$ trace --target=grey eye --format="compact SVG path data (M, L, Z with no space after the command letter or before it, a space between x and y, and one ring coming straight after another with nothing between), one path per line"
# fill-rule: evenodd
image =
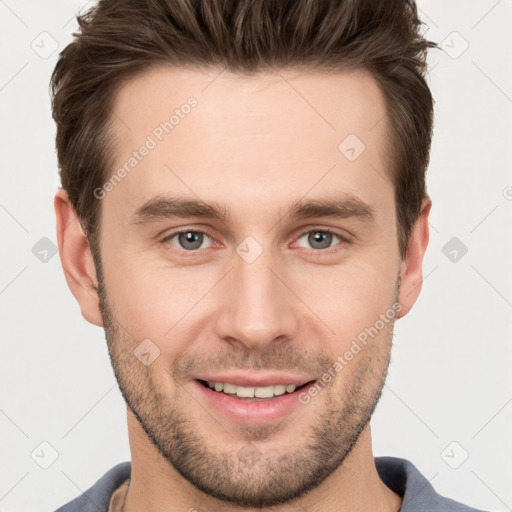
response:
M299 241L299 245L303 247L309 247L306 245L301 245L300 240L305 239L307 244L313 249L318 250L325 249L330 247L334 239L341 241L340 237L328 231L319 230L315 230L301 236Z
M196 250L202 248L205 241L209 237L203 233L198 231L186 231L177 233L168 239L172 244L174 239L177 239L177 243L173 243L179 247L179 248L190 251Z

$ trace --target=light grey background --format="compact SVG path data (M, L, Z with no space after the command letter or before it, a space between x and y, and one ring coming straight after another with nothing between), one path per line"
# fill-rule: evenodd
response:
M512 251L512 185L510 145L512 141L511 0L445 1L423 0L418 3L430 37L446 49L431 54L430 82L436 102L436 124L427 186L433 200L430 243L424 266L424 289L412 312L396 324L395 344L388 381L372 427L375 455L396 455L411 460L440 493L485 510L511 511L512 453L512 379L511 375ZM0 0L0 31L2 63L0 82L2 167L0 197L1 244L0 293L2 347L0 411L1 447L0 511L52 511L89 487L114 464L129 459L125 407L109 364L103 330L86 323L66 285L58 256L43 252L52 246L43 237L56 244L53 197L59 183L54 145L55 128L51 118L48 83L58 52L69 42L76 25L74 14L88 3L68 0L32 1ZM454 236L469 249L465 255L455 246L442 249ZM53 448L59 456L46 470L39 466L52 463Z

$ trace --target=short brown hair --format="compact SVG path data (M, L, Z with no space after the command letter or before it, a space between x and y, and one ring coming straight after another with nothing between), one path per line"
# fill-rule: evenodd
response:
M98 241L101 206L93 191L106 181L112 164L114 146L110 130L114 97L122 83L158 65L226 68L237 73L250 73L287 67L316 70L362 69L369 71L379 84L386 100L388 118L391 168L389 172L394 186L397 218L398 243L401 256L405 257L410 230L420 214L422 200L426 195L425 174L428 165L433 123L433 99L425 79L427 49L436 45L422 37L415 2L402 0L103 0L77 18L80 28L74 39L60 54L51 78L53 117L57 125L56 145L61 181L87 235L94 254Z

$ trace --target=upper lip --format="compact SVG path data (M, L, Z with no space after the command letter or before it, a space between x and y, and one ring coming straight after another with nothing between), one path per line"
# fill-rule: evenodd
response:
M288 385L292 384L298 387L316 379L308 377L303 377L294 375L272 374L257 375L255 374L251 375L246 372L242 374L230 374L204 375L196 377L196 379L208 382L227 383L245 387L265 387L273 385Z

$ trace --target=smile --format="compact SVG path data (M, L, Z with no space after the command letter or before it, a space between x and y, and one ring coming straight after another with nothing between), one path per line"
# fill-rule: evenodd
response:
M300 386L293 384L280 384L257 387L249 387L237 385L231 383L227 383L208 381L199 381L204 385L217 392L229 395L236 395L237 398L246 398L267 399L295 392Z

